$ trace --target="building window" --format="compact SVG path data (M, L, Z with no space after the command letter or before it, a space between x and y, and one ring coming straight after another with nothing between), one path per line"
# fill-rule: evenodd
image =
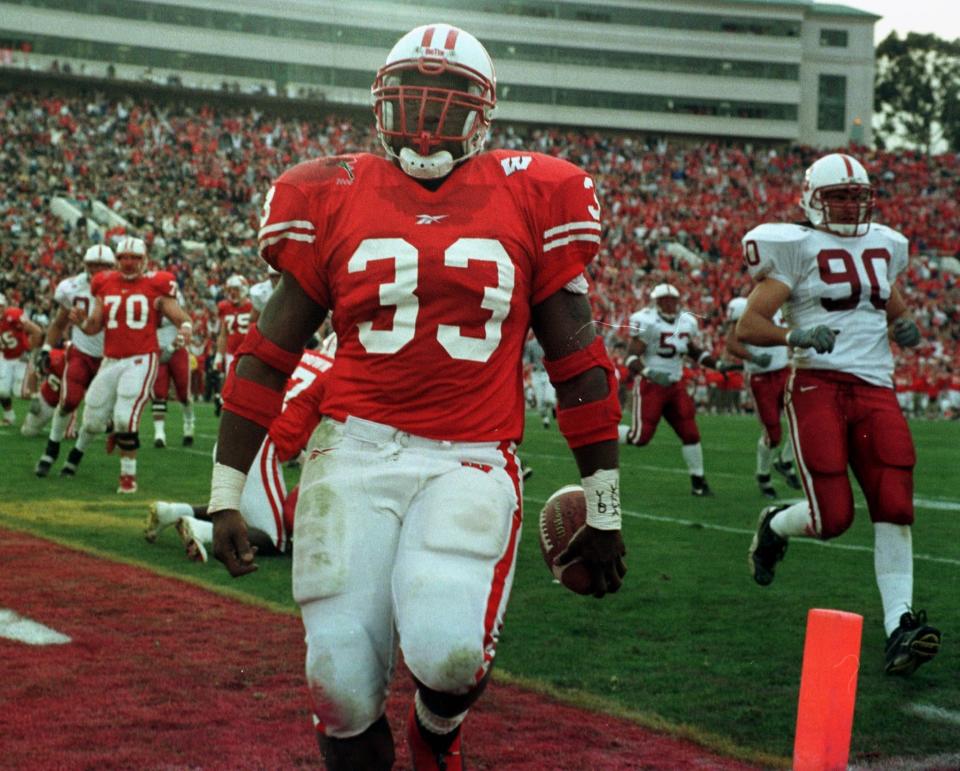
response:
M821 28L820 33L820 47L848 47L848 30L838 29Z
M844 131L846 123L845 113L846 101L847 77L840 75L829 75L821 74L819 78L818 107L818 116L817 127L819 131Z

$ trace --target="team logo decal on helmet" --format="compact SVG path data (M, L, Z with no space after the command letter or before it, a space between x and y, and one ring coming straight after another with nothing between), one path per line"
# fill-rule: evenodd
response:
M378 135L388 155L397 160L405 173L421 179L434 179L447 176L456 164L480 151L486 139L496 103L496 79L493 64L486 50L476 38L463 30L444 24L432 24L416 28L402 37L388 54L386 62L378 71L371 91ZM411 84L407 81L412 73L438 78L436 85ZM442 76L454 76L462 82L461 88L450 86L450 79ZM445 146L459 146L459 154L455 155Z
M800 205L811 224L820 229L842 236L851 237L864 235L869 231L874 207L874 192L866 169L854 158L845 154L833 153L819 159L806 170L800 201Z

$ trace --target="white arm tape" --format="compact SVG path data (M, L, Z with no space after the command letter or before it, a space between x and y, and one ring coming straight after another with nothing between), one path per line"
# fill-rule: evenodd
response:
M625 368L629 368L633 362L638 360L639 356L632 354L626 357L624 364Z
M241 497L248 475L232 467L216 462L212 474L210 500L208 506L208 514L227 509L239 510Z
M584 490L586 505L586 523L592 527L602 530L621 530L621 512L619 494L619 469L600 469L590 476L582 478L582 486Z

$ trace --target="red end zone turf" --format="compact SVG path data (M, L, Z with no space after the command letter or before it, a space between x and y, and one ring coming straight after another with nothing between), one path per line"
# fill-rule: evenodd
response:
M184 768L223 769L317 767L319 759L310 723L307 694L302 675L303 633L299 618L248 605L186 583L77 552L21 533L0 530L3 558L0 567L0 606L70 636L68 644L33 646L0 637L0 705L1 765L17 768ZM507 768L540 771L559 768L620 769L749 769L748 765L713 755L694 744L659 735L629 722L565 706L528 691L494 682L467 720L463 747L471 769ZM409 757L401 737L411 692L406 672L399 673L388 711L398 741L397 768L409 768Z

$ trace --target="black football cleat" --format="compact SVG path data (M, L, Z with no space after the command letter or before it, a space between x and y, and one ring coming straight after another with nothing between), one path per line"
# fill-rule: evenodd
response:
M76 475L77 469L83 457L84 453L75 447L72 448L64 465L60 471L60 477L72 477Z
M709 486L704 476L695 476L691 475L691 495L698 497L714 497L714 494L712 490Z
M801 483L796 474L794 468L793 462L782 462L776 459L773 464L773 468L784 477L786 484L793 489L800 490L802 487Z
M165 438L161 437L157 437L154 441L154 447L158 449L162 449L166 447L166 442Z
M38 461L35 467L35 473L37 477L44 478L48 476L51 470L54 461L55 460L45 453Z
M773 531L769 524L773 517L788 506L782 505L766 507L762 510L759 517L757 529L748 552L748 563L755 582L762 586L766 586L773 582L776 563L783 560L788 544L788 539L782 537Z
M184 435L182 438L182 445L185 447L192 447L194 442L194 437L191 435Z
M777 496L775 488L772 486L771 479L769 474L763 475L758 474L756 477L761 494L765 497L772 500L776 499Z
M888 638L885 648L885 672L890 675L909 676L921 665L933 659L939 651L941 640L941 631L926 624L926 612L922 610L916 613L906 612L901 617L899 626Z

